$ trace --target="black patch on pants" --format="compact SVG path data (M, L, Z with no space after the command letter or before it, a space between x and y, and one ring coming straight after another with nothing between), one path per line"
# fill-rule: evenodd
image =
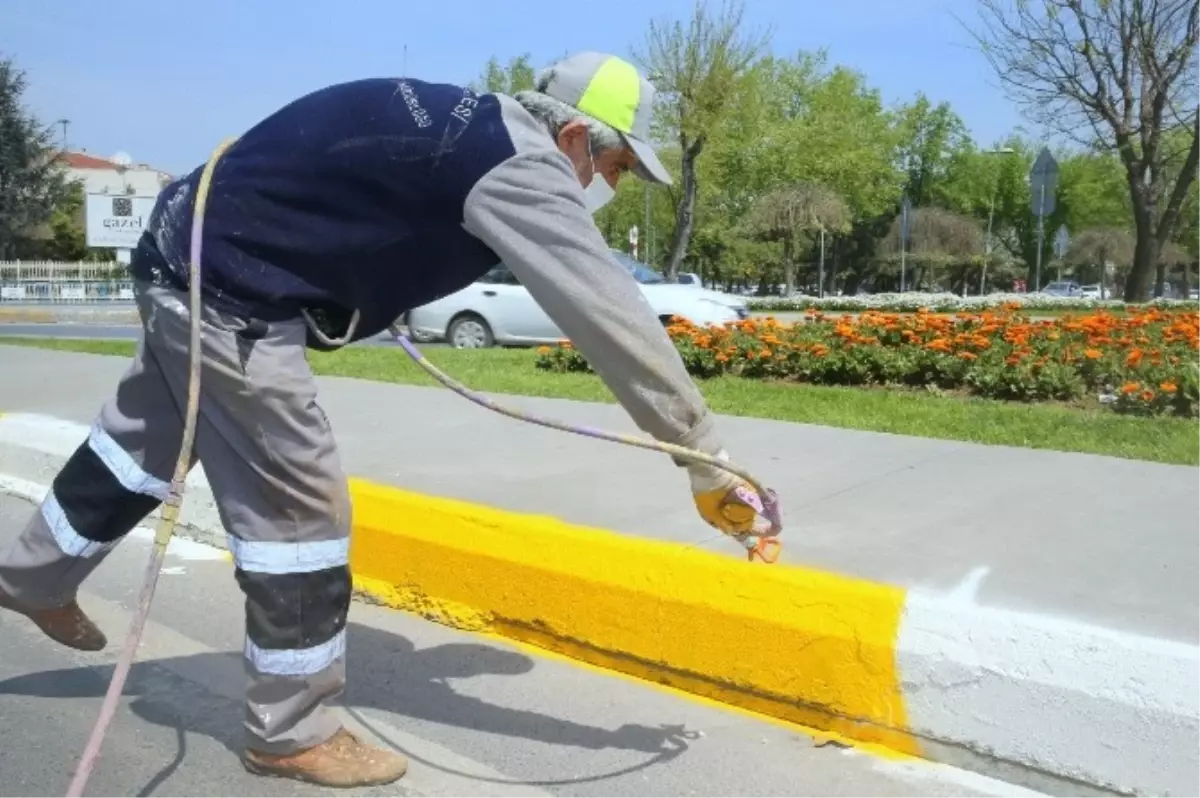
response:
M127 490L85 441L75 451L55 478L52 485L53 492L75 532L86 539L98 543L110 543L124 536L160 504L159 499Z
M235 576L246 598L246 628L249 639L260 648L274 650L302 650L326 643L345 628L351 597L352 580L349 565L344 565L306 573L268 574L235 569Z

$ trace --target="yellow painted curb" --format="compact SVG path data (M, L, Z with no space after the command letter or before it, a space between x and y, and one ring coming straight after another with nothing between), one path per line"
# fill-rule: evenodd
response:
M17 323L53 323L56 319L55 314L50 311L45 310L25 309L6 309L0 308L0 322Z
M920 750L908 727L894 651L906 596L901 589L805 568L754 564L678 545L568 524L549 517L513 513L447 499L424 496L352 478L354 525L350 559L357 587L384 603L454 627L497 634L751 711L912 755Z

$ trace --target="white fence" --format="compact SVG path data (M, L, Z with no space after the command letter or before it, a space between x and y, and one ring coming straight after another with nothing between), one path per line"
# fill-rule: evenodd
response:
M75 262L46 262L0 261L0 303L61 304L128 302L133 300L133 284L126 267L120 263Z

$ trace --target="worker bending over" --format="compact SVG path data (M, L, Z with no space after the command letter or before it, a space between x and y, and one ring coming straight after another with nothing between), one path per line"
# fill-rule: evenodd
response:
M591 215L609 201L624 174L667 185L671 177L648 144L654 90L632 65L613 56L586 51L552 66L533 89L512 97L408 78L367 79L324 88L288 104L250 129L227 150L215 168L204 222L202 331L204 367L196 452L214 492L246 602L246 766L250 771L344 788L393 782L407 770L403 756L365 744L345 729L332 703L344 687L345 625L352 595L348 556L351 510L346 478L306 355L307 348L330 349L379 334L402 313L462 289L502 261L587 359L640 428L659 440L724 455L712 415L636 281L614 258ZM181 443L189 357L188 273L193 206L203 166L164 189L130 263L144 332L132 363L18 540L0 558L0 605L30 617L50 638L78 650L101 650L107 640L76 602L78 587L122 538L165 499ZM757 509L734 492L744 483L713 467L687 465L691 490L702 519L725 532L749 531Z

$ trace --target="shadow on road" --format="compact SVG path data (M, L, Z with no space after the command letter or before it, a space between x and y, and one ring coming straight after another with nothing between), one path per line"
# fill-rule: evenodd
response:
M647 754L648 760L620 770L561 781L503 781L510 784L536 786L599 781L662 764L684 754L695 735L680 725L647 726L628 723L612 731L539 712L505 707L456 692L449 680L485 676L520 676L531 672L535 662L525 655L480 643L452 643L419 650L406 638L372 627L351 623L347 626L348 644L346 704L354 708L380 710L413 719L554 745L596 750L611 749ZM243 745L241 702L213 692L186 674L204 674L203 681L218 680L226 684L242 684L241 653L218 652L139 662L132 667L123 695L132 698L129 708L145 721L177 731L177 756L138 793L147 796L166 781L182 763L186 750L186 732L209 736L237 754ZM53 698L102 698L113 671L112 666L74 668L20 676L0 682L0 694ZM410 757L431 767L482 781L502 781L445 768L405 750ZM398 750L404 750L359 713L351 710L353 717Z

